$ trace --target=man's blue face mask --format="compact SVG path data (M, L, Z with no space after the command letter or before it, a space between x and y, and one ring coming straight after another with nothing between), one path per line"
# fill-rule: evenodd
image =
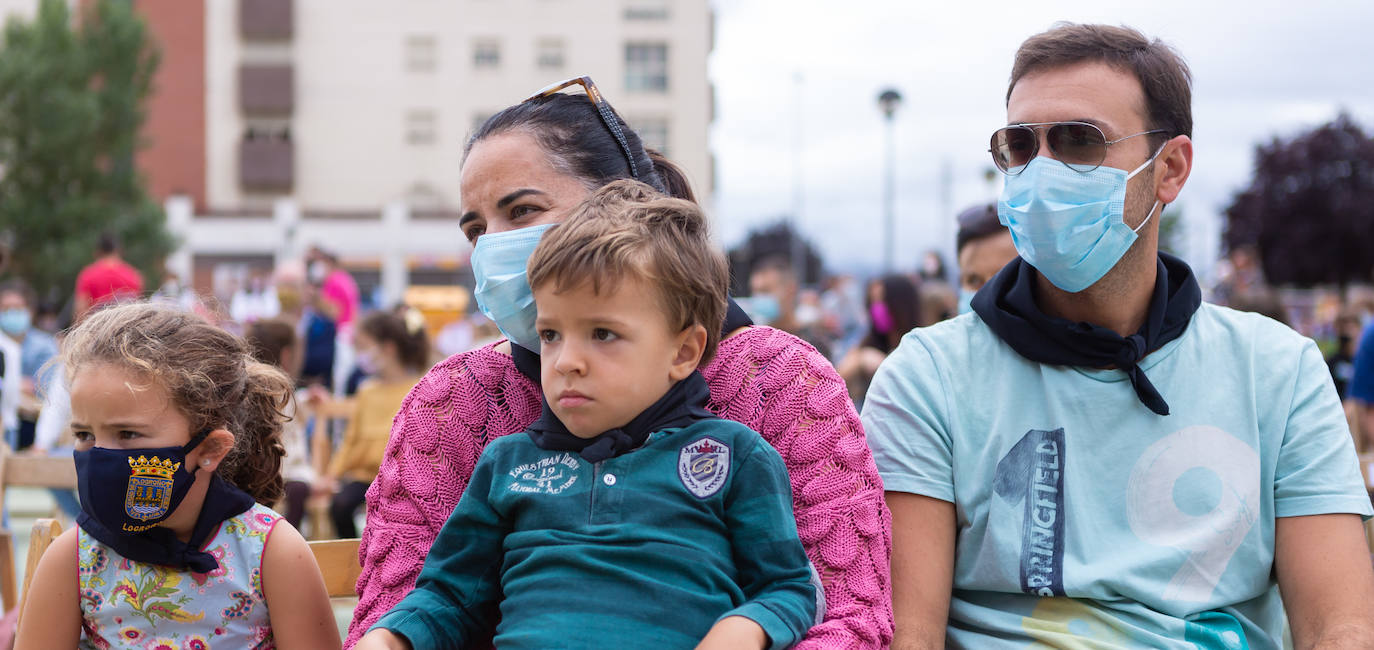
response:
M1010 229L1016 249L1021 257L1058 288L1071 293L1080 292L1097 282L1112 269L1134 242L1140 229L1146 225L1160 203L1156 200L1143 222L1133 230L1125 224L1123 215L1128 181L1154 161L1163 147L1132 172L1104 166L1085 172L1076 171L1055 160L1041 156L1032 159L1019 174L1007 177L998 206L999 221Z

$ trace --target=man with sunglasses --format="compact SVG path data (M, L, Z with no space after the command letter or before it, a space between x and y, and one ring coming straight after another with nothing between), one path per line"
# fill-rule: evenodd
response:
M1374 580L1360 519L1372 515L1338 399L1315 344L1271 320L1203 303L1189 266L1157 249L1159 213L1181 193L1192 165L1190 72L1174 50L1129 28L1064 24L1026 40L1016 54L1007 101L1008 125L993 133L990 152L1007 179L997 210L1020 254L972 298L973 313L908 335L874 378L862 416L893 515L892 583L896 631L893 648L972 647L1281 648L1286 613L1297 647L1374 648Z

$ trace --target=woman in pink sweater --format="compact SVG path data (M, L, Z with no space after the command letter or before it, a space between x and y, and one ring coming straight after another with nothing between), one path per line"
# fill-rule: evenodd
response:
M639 138L590 87L586 95L545 92L496 114L482 125L468 143L461 175L462 233L476 246L479 237L492 235L473 256L479 302L510 339L451 357L433 368L407 396L395 420L380 472L367 493L367 519L360 550L359 602L348 634L348 647L412 588L431 544L456 505L484 446L492 439L524 430L540 415L541 403L532 302L527 303L523 264L542 230L518 230L556 223L594 189L619 178L636 178L672 195L694 201L687 179L671 162L645 150ZM714 360L701 369L711 389L710 410L755 429L780 452L789 470L799 534L825 590L824 620L811 629L799 648L882 648L891 642L893 627L889 585L890 517L883 500L883 489L857 415L842 380L825 358L795 336L775 329L748 325L730 328Z

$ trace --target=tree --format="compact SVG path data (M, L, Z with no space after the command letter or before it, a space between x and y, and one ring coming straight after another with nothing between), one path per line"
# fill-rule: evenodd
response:
M12 241L12 257L8 272L29 282L45 297L63 299L71 294L78 270L93 258L101 231L114 232L123 241L125 258L153 279L174 243L160 207L150 201L133 159L145 114L144 105L160 56L148 40L146 26L127 1L99 0L91 4L75 28L65 0L43 0L32 23L12 18L5 24L3 48L0 52L0 161L4 170L0 182L0 231Z
M781 259L791 263L795 255L799 253L803 260L801 284L806 285L819 283L824 273L824 263L816 249L803 237L794 233L787 219L781 218L776 222L751 230L743 243L728 252L731 281L731 296L749 295L749 277L752 270L760 263L772 259Z
M1224 241L1228 250L1252 246L1258 251L1264 274L1272 284L1304 285L1369 281L1374 270L1374 141L1345 113L1333 121L1287 140L1275 138L1271 143L1257 147L1255 173L1250 186L1238 194L1226 212L1228 223Z

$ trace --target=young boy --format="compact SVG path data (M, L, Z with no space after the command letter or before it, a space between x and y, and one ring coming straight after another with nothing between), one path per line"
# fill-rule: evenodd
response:
M710 391L696 368L714 355L726 309L727 268L710 242L704 217L694 203L662 197L638 182L618 181L598 191L541 240L527 266L536 305L545 411L526 433L496 438L483 452L464 495L432 547L414 590L374 626L357 648L459 647L484 640L495 624L496 646L528 648L785 648L799 641L816 618L818 592L792 516L790 484L780 455L754 431L704 410Z

